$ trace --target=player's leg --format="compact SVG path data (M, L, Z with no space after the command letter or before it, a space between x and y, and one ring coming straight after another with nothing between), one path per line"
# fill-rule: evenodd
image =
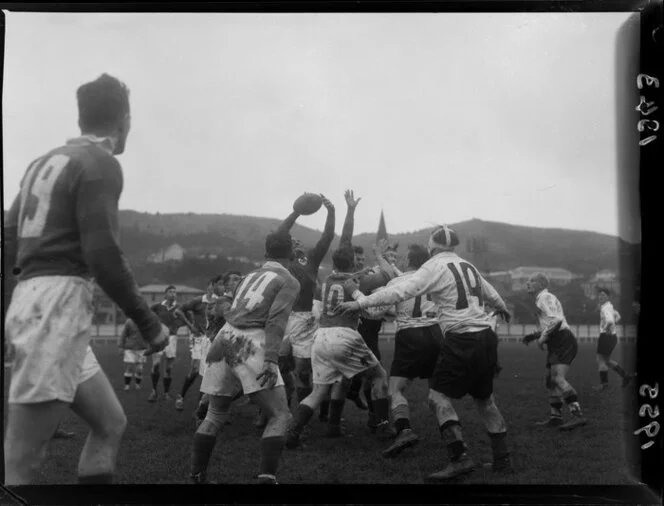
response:
M157 399L158 394L157 394L160 376L161 364L163 360L163 357L164 351L152 354L151 363L151 373L152 391L148 399L148 402L155 402Z
M143 377L143 369L145 361L145 357L143 356L141 351L141 356L139 361L134 364L134 370L133 370L135 389L140 391Z
M327 402L329 407L329 411L327 433L327 437L341 437L344 435L341 427L341 421L348 387L350 386L350 381L346 377L335 383L333 385L326 396L323 399L321 406Z
M312 391L308 396L299 403L293 414L293 420L288 430L288 434L286 444L287 448L294 448L298 446L300 437L303 431L313 416L316 409L327 396L333 383L314 383Z
M194 383L198 378L199 375L200 359L196 358L192 358L191 360L189 369L181 390L176 399L175 406L177 410L183 410L184 406L184 399L188 390Z
M311 359L295 356L294 359L295 368L294 372L295 378L296 393L298 402L302 402L312 391L312 374Z
M388 457L393 457L399 454L405 449L415 445L419 440L418 436L413 432L410 422L410 414L408 402L405 396L406 389L412 384L413 380L408 378L396 376L390 376L388 384L388 396L390 400L390 409L397 437L394 443L383 452L383 456Z
M223 395L207 394L208 400L208 405L206 413L194 436L191 464L191 470L190 477L193 483L200 484L207 482L207 472L212 453L216 444L217 437L224 427L229 416L229 412L232 401L232 395ZM223 371L222 373L212 375L220 377L224 375Z
M367 410L368 408L366 404L360 395L363 385L363 374L358 374L352 378L347 395L347 399L352 401L359 409L363 410Z
M535 425L545 427L557 427L563 424L563 415L562 411L563 405L563 400L561 392L553 381L551 369L551 365L547 363L547 372L545 378L545 383L548 394L550 409L550 414L548 419L536 423Z
M608 388L608 374L609 368L607 362L607 357L599 354L596 357L596 361L598 365L598 368L600 380L600 384L594 387L594 390L603 390Z
M623 388L629 385L633 378L633 375L626 372L622 366L616 361L609 358L606 362L609 368L612 370L622 378L622 386Z
M125 351L125 359L124 363L125 367L123 378L124 378L124 391L129 391L130 387L133 376L134 360L135 360L132 356L131 359L127 355L127 351Z
M611 356L617 344L618 339L616 334L612 334L610 335L606 335L606 341L602 350L599 350L599 344L598 347L598 355L601 354L608 371L609 368L622 378L622 388L626 387L631 381L633 377L624 370L616 361L611 359Z
M27 404L9 403L4 445L5 485L11 486L37 484L39 477L39 472L46 458L48 445L61 419L69 407L69 403L58 401L43 402Z
M116 469L116 461L121 439L127 424L127 420L122 407L108 379L103 371L98 370L94 375L79 385L72 406L72 410L88 423L91 430L87 438L81 453L78 466L79 483L86 484L112 483Z
M263 433L260 444L260 459L258 479L260 483L276 483L276 475L280 458L286 441L286 434L290 423L293 418L288 407L285 389L283 385L269 389L258 391L250 394L252 401L259 405L261 409L268 416L268 422Z
M507 430L506 424L502 415L495 403L494 396L490 395L487 399L475 398L474 400L476 407L488 433L491 444L493 457L492 467L494 471L511 471L511 465L506 442Z
M164 397L165 399L169 400L171 399L170 392L170 388L172 381L172 375L173 367L175 359L175 346L169 344L168 350L167 348L164 354L165 358L165 362L163 379Z
M560 391L564 402L567 406L572 417L572 420L560 426L560 430L569 430L581 425L585 425L586 421L582 414L581 406L578 400L577 392L567 380L566 375L570 366L566 364L558 363L551 366L552 381Z
M396 435L394 429L390 426L389 419L390 406L388 396L388 378L387 373L374 355L367 349L373 358L367 360L374 365L367 370L366 374L367 380L371 382L371 395L373 407L373 414L376 425L376 433L379 439L383 440L392 438Z

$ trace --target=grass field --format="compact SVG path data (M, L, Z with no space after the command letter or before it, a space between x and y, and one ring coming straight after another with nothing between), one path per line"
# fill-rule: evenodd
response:
M582 343L569 378L578 393L589 424L570 433L534 427L532 423L548 416L548 401L543 379L545 354L535 346L526 347L515 343L501 343L499 350L503 371L495 383L496 400L508 424L510 447L516 474L506 477L493 476L490 471L479 469L464 479L464 483L511 484L582 484L587 485L634 484L628 474L623 443L624 423L623 391L616 375L610 377L611 389L596 393L590 388L598 382L593 343ZM350 436L343 439L325 439L323 424L314 419L304 448L284 452L279 477L281 483L422 483L425 476L444 467L447 458L434 418L428 408L426 382L419 380L409 393L413 429L422 437L421 443L393 460L383 459L379 454L386 445L375 440L365 427L366 413L347 403L344 415L346 429ZM94 346L98 360L114 385L129 420L118 461L118 482L123 483L145 483L162 484L187 483L192 440L195 429L192 413L196 403L198 383L190 390L183 412L175 411L173 401L160 400L155 404L146 403L150 390L148 368L146 363L144 388L140 391L123 392L123 360L115 345ZM256 474L260 432L251 425L257 408L248 404L233 407L232 424L226 427L220 437L212 459L209 474L210 480L228 483L249 483ZM53 440L42 481L49 484L72 484L76 482L76 464L86 435L83 423L72 413L64 421L64 426L78 434L73 440ZM455 403L472 457L477 461L490 461L490 444L469 397ZM187 369L188 351L181 342L174 371L172 393L179 391ZM616 348L615 358L630 366L634 345L626 344ZM389 370L393 343L382 342L383 362ZM6 386L9 370L5 368Z

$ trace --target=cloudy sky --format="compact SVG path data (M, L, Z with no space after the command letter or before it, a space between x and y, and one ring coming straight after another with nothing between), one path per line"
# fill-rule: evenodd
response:
M572 228L618 235L614 69L616 34L630 13L380 14L62 14L8 13L3 99L5 209L16 195L20 179L31 160L78 134L75 89L105 71L124 80L131 89L132 127L125 154L119 157L126 178L120 208L159 213L182 212L240 214L280 218L288 214L294 199L305 190L325 194L344 212L343 189L352 188L363 198L357 213L356 232L376 231L380 210L384 210L389 232L403 232L473 218L534 226ZM322 229L324 212L301 220L304 225Z

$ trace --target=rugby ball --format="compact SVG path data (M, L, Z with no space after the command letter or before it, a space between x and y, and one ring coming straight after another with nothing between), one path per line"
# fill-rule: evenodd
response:
M298 213L302 215L311 215L317 212L321 207L323 203L323 199L320 195L311 193L305 193L297 198L293 205L293 210Z

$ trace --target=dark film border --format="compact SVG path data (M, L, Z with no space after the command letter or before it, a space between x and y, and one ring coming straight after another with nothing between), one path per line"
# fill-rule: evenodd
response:
M213 486L157 485L83 486L67 485L18 487L0 490L0 503L5 504L194 504L247 504L310 504L313 498L325 497L327 504L478 504L605 504L628 503L661 504L664 488L661 469L664 462L662 425L664 420L654 416L662 405L660 391L664 386L655 317L657 281L644 281L641 275L644 263L656 271L653 248L647 254L620 241L620 272L622 278L636 278L626 288L634 294L634 301L642 304L641 294L645 292L646 310L639 315L636 363L638 376L625 400L625 440L627 448L627 462L639 486L457 485L438 486L422 485L348 485L335 487L324 485L280 485L277 489L244 485ZM1 3L0 8L20 12L418 12L634 12L634 17L621 28L616 45L617 125L619 178L618 187L621 231L655 228L655 218L643 211L654 208L655 169L662 163L664 127L654 132L654 123L638 123L642 120L664 121L664 66L662 4L645 1L548 1L512 2L468 0L464 2L405 2L363 1L291 2L147 3ZM0 22L1 38L4 56L5 17L3 13ZM659 87L652 86L642 74L659 79ZM656 138L646 142L655 133Z

